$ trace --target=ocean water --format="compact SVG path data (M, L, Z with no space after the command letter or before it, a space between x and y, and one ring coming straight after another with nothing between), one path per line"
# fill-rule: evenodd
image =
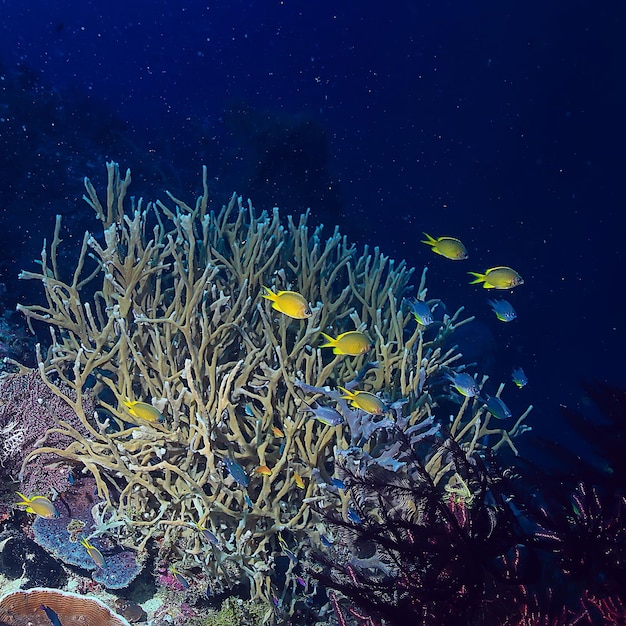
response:
M311 222L335 227L359 245L379 246L385 254L419 268L428 266L429 295L478 317L476 326L461 338L460 348L494 379L509 379L513 367L524 367L529 386L510 392L510 403L518 412L531 402L533 435L585 452L585 442L566 430L560 406L591 412L591 404L579 382L598 380L624 387L625 324L624 179L626 85L624 81L626 12L623 3L585 0L469 3L456 1L332 2L259 1L151 2L0 1L0 254L3 309L34 299L29 286L16 281L18 270L32 265L59 212L79 235L91 225L81 203L83 176L90 176L101 190L105 183L104 161L112 159L133 170L133 190L150 198L166 189L188 199L200 191L200 166L207 165L214 197L226 200L233 191L250 198L258 209L277 207L292 215L311 208ZM512 266L524 277L524 286L497 294L513 303L519 317L506 325L496 319L486 302L494 293L469 283L468 273L501 265ZM421 241L424 233L461 238L469 253L468 260L454 262L434 254ZM527 455L539 455L529 443Z

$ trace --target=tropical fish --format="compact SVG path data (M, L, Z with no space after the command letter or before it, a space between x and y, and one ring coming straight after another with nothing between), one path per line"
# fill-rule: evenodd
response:
M97 567L101 568L105 568L107 567L105 559L99 549L94 546L83 536L80 540L80 544L85 547L88 554L95 563Z
M279 428L275 426L273 426L271 430L272 430L273 435L278 438L282 438L285 436L283 431Z
M436 239L425 233L424 234L427 239L421 242L430 246L435 253L452 260L463 260L468 258L468 254L466 249L462 242L458 239L450 237L440 237Z
M265 286L266 294L262 294L262 297L271 301L274 309L294 319L304 319L311 316L312 312L309 304L301 294L291 291L279 291L276 293L269 288Z
M500 299L502 300L488 300L488 304L490 305L496 316L499 321L505 322L509 322L517 318L517 314L512 305L508 301Z
M515 368L512 372L512 379L515 384L520 388L524 387L528 382L527 377L523 369L521 367Z
M17 495L21 498L20 502L15 503L15 506L21 507L25 507L25 512L32 513L44 518L57 518L61 515L52 502L46 497L38 495L32 497L28 497L17 491Z
M369 350L371 346L371 341L364 333L357 331L348 331L337 336L337 338L333 338L325 333L321 333L327 343L321 345L320 348L333 348L333 354L342 355L356 356L366 354Z
M298 584L299 584L303 587L306 587L307 585L306 581L301 577L300 576L296 576L296 580Z
M341 480L337 478L331 478L330 482L333 486L337 488L338 489L343 490L347 489L345 483Z
M357 513L354 508L350 507L349 506L347 513L347 515L348 519L357 524L362 524L363 522L362 518Z
M475 397L481 392L474 378L470 375L466 373L454 373L454 375L446 374L446 378L452 382L452 386L456 389L457 392L466 397Z
M209 543L217 546L219 545L219 541L214 533L209 530L209 529L198 523L194 523L195 527L201 532L203 536Z
M272 475L272 470L266 465L260 465L254 470L256 474L262 475L264 476L268 476Z
M172 566L170 570L174 578L185 590L189 589L190 584L186 577L181 574L176 568Z
M131 416L144 421L154 423L161 423L165 421L164 416L152 405L144 402L121 399L121 402Z
M357 391L353 392L342 387L337 387L347 395L340 396L343 398L348 400L352 406L374 415L381 415L386 413L387 409L385 403L378 397L372 393L363 391Z
M249 479L245 471L242 466L237 463L229 457L226 457L223 461L226 468L229 473L240 486L247 487L249 484Z
M316 401L314 405L308 404L305 400L304 404L307 406L300 408L300 411L309 411L313 413L313 417L322 423L331 426L337 426L343 423L344 419L342 415L336 410L331 407L318 404Z
M408 305L416 321L422 326L428 326L432 324L434 320L433 319L432 312L429 306L426 302L417 299L413 297L409 298L405 298L405 301Z
M53 609L45 605L41 604L39 608L45 612L48 619L53 626L63 626L58 615Z
M508 407L499 397L486 395L484 399L482 397L481 399L485 404L485 408L497 419L505 419L511 417L512 413Z
M305 485L303 480L299 473L294 471L294 476L293 476L296 486L301 489L305 489Z
M488 269L483 274L472 272L467 272L476 278L469 283L474 284L483 283L484 289L511 289L524 283L523 279L516 271L509 267L503 266L499 266Z
M361 383L370 370L378 368L379 364L377 360L373 362L367 362L357 373L354 379L351 380L347 385L348 388L352 388L357 385Z

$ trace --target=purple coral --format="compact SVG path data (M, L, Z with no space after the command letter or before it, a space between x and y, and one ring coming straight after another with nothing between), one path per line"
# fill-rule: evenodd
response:
M103 534L91 538L90 542L102 553L105 559L105 568L99 568L80 542L80 538L86 538L99 530L92 511L103 501L94 495L96 486L94 478L86 477L78 481L54 502L60 514L58 518L46 518L38 517L33 524L34 539L41 546L54 556L66 563L92 571L92 579L110 589L120 589L129 585L141 571L142 567L135 552L125 549Z
M87 435L87 431L72 408L46 385L37 369L27 373L9 374L0 377L0 460L3 472L12 480L21 480L20 490L27 494L51 495L55 492L60 493L69 487L68 477L71 468L64 460L53 454L48 453L35 456L26 466L21 477L20 472L23 460L30 452L43 445L64 450L73 440L60 432L47 432L62 420L83 435ZM86 415L94 414L94 401L91 394L85 394L83 402ZM62 393L73 399L77 395L66 385L59 382L58 387Z

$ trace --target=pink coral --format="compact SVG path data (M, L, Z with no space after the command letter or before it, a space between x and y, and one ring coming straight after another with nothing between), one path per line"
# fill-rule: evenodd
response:
M37 370L33 370L26 373L6 374L0 378L0 459L2 466L1 471L13 480L21 480L20 490L27 494L33 493L50 495L54 492L63 492L69 485L68 479L71 468L64 460L52 454L44 454L36 456L27 464L22 477L19 473L24 458L33 450L43 445L64 449L74 440L60 433L48 433L49 429L57 425L59 421L66 422L82 434L88 433L71 407L45 384ZM94 414L94 400L91 394L85 394L84 407L86 415ZM70 397L75 397L74 392L65 385L59 383L59 388Z

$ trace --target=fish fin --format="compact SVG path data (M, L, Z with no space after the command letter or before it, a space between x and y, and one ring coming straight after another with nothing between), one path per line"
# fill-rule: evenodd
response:
M469 285L470 284L475 284L483 282L485 282L486 275L484 274L477 273L473 272L468 272L468 274L476 278L475 279L475 280L470 281Z
M334 347L336 342L337 341L328 335L322 332L319 332L328 343L323 344L317 347L323 348L324 347Z
M423 232L424 235L427 239L420 242L423 243L427 245L434 246L437 242L437 240L428 234L429 233Z
M261 294L263 298L265 298L269 300L274 301L276 300L277 294L272 291L271 289L264 285L263 284L263 288L266 290L266 294Z

